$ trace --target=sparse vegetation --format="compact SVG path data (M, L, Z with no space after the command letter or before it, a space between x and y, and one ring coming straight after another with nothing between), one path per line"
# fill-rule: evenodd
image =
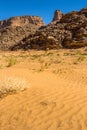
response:
M85 56L85 55L80 54L77 58L76 56L76 60L72 63L74 64L78 64L80 62L84 61L86 57Z
M81 51L79 50L77 50L76 53L76 55L81 55Z
M26 85L28 84L27 83L26 80L22 79L23 78L11 77L5 77L0 83L0 97L4 95L8 95L9 94L14 93L25 90L27 87L31 87Z
M84 54L84 51L79 49L73 51L69 50L64 51L58 50L60 51L54 50L39 51L35 51L33 50L30 52L27 51L22 53L23 52L19 52L18 54L14 52L12 53L8 53L8 55L1 55L1 62L0 69L2 69L4 67L10 67L14 65L19 63L23 63L25 62L28 64L26 65L30 65L29 68L32 71L36 70L34 71L39 72L47 70L47 71L51 68L52 70L56 68L53 67L56 65L58 67L63 64L67 63L69 65L70 63L70 65L74 64L76 65L81 62L85 60L86 56L87 58L86 51ZM28 67L28 66L24 65L26 66L24 67ZM67 61L68 59L68 63ZM2 64L3 62L3 66Z
M40 60L38 60L40 64L40 68L39 71L43 71L45 68L44 64L44 60L40 58L38 59Z
M3 67L2 63L1 65L0 63L0 69L4 68Z
M62 70L60 69L55 70L51 71L55 74L62 73Z
M10 67L16 64L17 63L17 59L15 57L11 56L12 57L8 58L8 62L7 67Z
M51 64L48 62L43 63L45 62L43 62L40 67L39 71L44 71L42 70L48 69L48 68Z
M39 56L41 55L35 54L33 56L32 54L30 58L32 59L30 60L35 60L41 57Z
M84 60L86 58L84 57L86 56L83 55L79 56L77 60L80 62Z

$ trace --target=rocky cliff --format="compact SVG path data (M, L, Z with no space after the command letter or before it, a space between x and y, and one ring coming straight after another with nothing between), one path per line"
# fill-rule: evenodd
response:
M9 50L10 47L14 46L14 45L19 43L20 42L25 38L29 36L27 35L33 34L40 28L38 27L44 26L44 23L40 17L36 16L23 16L19 17L13 17L9 19L2 21L0 21L0 50Z
M5 42L3 43L8 43L9 37L10 39L11 46L10 44L9 48L10 50L25 49L23 50L34 49L50 49L67 48L77 48L87 46L87 8L85 8L79 11L74 11L67 14L66 14L61 13L61 11L58 12L57 10L54 14L54 16L53 21L49 24L45 26L44 27L43 21L41 25L37 25L34 23L30 23L27 25L20 27L22 26L17 26L14 28L13 26L10 27L14 30L13 31L8 29L8 26L6 30L6 27L2 29L1 28L0 35L0 44L3 40L1 40L4 36L4 40ZM4 44L2 43L0 46L2 45L2 48ZM10 34L11 33L10 37L8 34ZM15 32L14 29L16 30ZM16 32L15 34L13 33ZM14 45L13 43L14 40ZM18 22L17 23L18 25ZM8 32L10 33L7 33Z
M21 49L21 48L26 50L29 49L48 49L46 48L53 49L57 49L62 47L63 48L77 48L87 46L87 8L85 8L78 12L76 11L74 11L64 15L60 18L56 17L58 18L52 21L54 22L52 22L46 26L40 28L36 33L31 36L27 36L29 37L23 39L21 43L17 44L10 49L14 50L17 49ZM60 13L59 16L60 17ZM55 16L54 17L55 19Z
M12 27L17 26L21 26L21 27L25 26L29 24L32 24L40 26L44 25L44 24L41 18L37 16L21 16L19 17L13 17L9 19L1 21L0 22L0 28L11 26Z

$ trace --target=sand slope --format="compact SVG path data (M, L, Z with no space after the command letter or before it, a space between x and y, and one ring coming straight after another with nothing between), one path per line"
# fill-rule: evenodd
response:
M71 66L66 64L60 65L61 71L62 72L58 71L57 74L50 71L43 71L39 73L30 71L29 69L24 67L20 68L16 67L6 68L0 70L0 75L1 79L3 77L3 73L8 76L10 75L17 76L25 78L29 81L30 81L31 86L28 90L21 92L17 94L10 95L4 98L0 101L0 130L87 130L87 69L86 67L87 63L85 60L83 64L82 63L75 65L71 65ZM56 67L55 65L55 70L57 70Z

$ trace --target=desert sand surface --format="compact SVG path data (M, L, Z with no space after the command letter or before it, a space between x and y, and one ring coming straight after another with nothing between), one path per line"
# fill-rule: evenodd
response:
M35 50L24 52L20 51L16 52L0 52L0 80L2 81L5 76L9 77L20 77L27 80L28 81L27 85L30 87L25 90L25 91L9 94L6 96L0 99L0 130L87 130L87 51L86 47L81 49L71 50L66 49L46 51L33 51ZM9 61L9 58L13 59ZM12 62L11 64L8 62Z

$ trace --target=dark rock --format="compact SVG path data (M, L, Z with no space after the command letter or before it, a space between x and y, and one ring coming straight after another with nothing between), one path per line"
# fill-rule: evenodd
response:
M33 49L41 50L54 49L59 49L61 45L60 45L56 39L52 36L48 36L48 38L46 35L42 34L38 35L40 36L34 36L34 38L27 38L23 39L23 41L18 44L17 44L9 49L13 50L24 49L24 50Z
M80 14L84 14L87 18L87 8L83 8L79 13Z

